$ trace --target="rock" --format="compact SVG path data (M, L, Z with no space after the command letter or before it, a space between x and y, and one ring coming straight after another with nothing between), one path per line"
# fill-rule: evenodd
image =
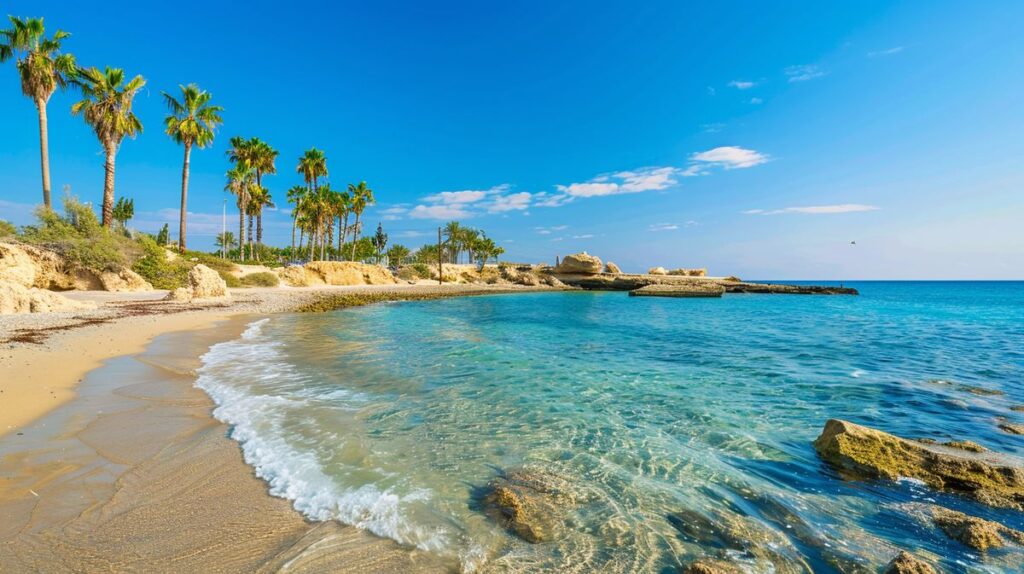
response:
M114 292L129 292L148 291L153 289L151 284L142 277L130 269L123 267L118 267L110 270L105 271L99 275L99 280L104 290Z
M566 255L561 261L556 269L558 273L572 274L593 275L599 274L603 267L601 259L585 252L574 254Z
M646 296L687 298L696 297L721 297L725 291L725 288L715 283L709 282L692 282L692 283L676 285L649 285L629 292L629 296Z
M565 288L566 286L564 283L552 275L545 274L539 276L540 281L545 284L551 287L560 288Z
M68 290L76 288L73 274L66 272L66 264L62 257L51 251L24 244L0 243L0 281L11 281L27 287L36 287L42 289ZM26 285L29 276L32 280Z
M324 283L323 279L319 274L307 269L303 266L297 265L293 265L279 268L275 271L283 283L289 286L296 287L301 287L323 285Z
M770 571L776 574L802 574L813 571L789 540L784 534L749 517L733 513L714 513L706 516L703 512L687 509L667 515L668 522L678 530L683 539L703 548L723 548L731 555L739 554L756 562L755 571Z
M188 287L176 289L167 295L166 300L183 301L191 301L197 299L226 299L231 297L225 282L216 271L202 264L197 264L188 272Z
M1011 434L1020 435L1024 435L1024 425L1018 424L1008 423L1004 422L1004 423L999 424L999 428L1005 432Z
M605 272L613 274L621 274L622 272L620 268L614 262L608 261L605 265Z
M731 562L723 560L702 558L690 564L683 570L683 574L744 574L743 569Z
M880 431L845 421L833 419L827 422L822 433L813 444L822 459L854 477L883 478L893 480L903 477L919 479L930 487L938 490L960 492L988 505L1018 509L1024 509L1024 467L1019 459L988 452L980 453L903 439Z
M503 476L495 479L489 484L487 493L482 500L485 512L493 520L517 536L530 543L546 542L560 537L563 524L565 510L577 502L569 482L553 474L539 469L522 468L509 471Z
M501 278L510 283L525 286L539 286L542 281L541 277L536 274L532 271L522 271L512 266L504 266L500 268ZM544 278L550 278L556 281L558 279L545 274Z
M16 284L28 288L33 287L36 279L36 266L34 261L24 249L14 244L0 243L0 282Z
M302 266L290 266L279 269L276 272L283 283L289 286L298 287L325 285L355 286L362 285L389 285L396 284L397 280L389 270L380 266L348 261L314 261Z
M997 389L988 389L988 388L971 385L962 384L958 385L958 389L969 393L981 396L1000 396L1005 395L1005 392Z
M884 574L939 574L934 567L905 551L901 551L886 567Z
M896 506L924 523L929 522L944 532L948 537L974 549L980 551L1003 547L1006 543L1024 545L1024 533L999 523L935 505L919 503L908 503Z
M96 308L95 303L74 301L57 293L33 287L26 287L19 283L3 281L0 284L0 314L35 313L83 310Z
M928 444L940 444L944 446L978 453L987 452L986 448L972 441L948 441L943 443L930 439L924 438L926 439L917 439L917 442Z
M663 267L657 267L649 268L648 273L650 275L668 275L668 271Z
M666 274L676 276L701 277L705 277L707 274L707 268L692 269L680 268L669 270Z
M1011 406L1010 409L1011 411L1020 412L1024 412L1024 405L1014 405L1016 406Z

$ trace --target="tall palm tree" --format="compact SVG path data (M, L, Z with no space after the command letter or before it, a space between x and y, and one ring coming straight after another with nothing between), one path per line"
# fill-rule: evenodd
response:
M42 18L20 19L10 15L12 28L0 31L0 64L15 56L23 94L32 99L37 109L39 128L43 199L46 210L51 208L51 189L48 150L48 132L47 103L57 88L63 89L76 71L75 58L70 54L61 53L61 44L70 34L58 29L51 38L46 38Z
M220 106L210 105L211 93L200 89L195 83L186 86L179 85L182 95L181 102L168 93L162 92L170 113L165 120L165 131L175 142L184 146L184 160L182 174L181 199L179 229L179 251L184 252L186 248L186 222L190 156L193 145L202 149L212 144L215 130L223 121L220 114L224 109Z
M461 249L461 243L463 235L463 228L458 221L450 221L444 226L443 231L446 241L449 258L449 263L457 263L459 253Z
M245 215L248 208L250 194L253 183L253 170L246 164L242 162L227 172L227 183L224 190L236 196L236 204L239 210L239 233L238 238L239 260L244 262L245 226Z
M253 188L250 198L250 213L254 215L256 219L256 244L258 248L262 246L263 225L262 220L263 211L264 207L275 208L270 192L267 188L257 186ZM257 251L257 261L259 258L259 251Z
M92 127L105 152L105 175L102 214L102 224L109 227L113 221L112 214L114 199L115 158L120 145L126 135L133 137L143 130L142 123L132 111L132 105L135 95L144 87L146 82L142 76L138 75L126 82L123 70L108 67L101 71L96 67L78 70L73 79L73 83L80 88L83 94L83 99L72 106L71 110L74 115L82 115L87 123Z
M355 260L356 246L360 229L360 217L365 208L375 203L373 190L368 187L364 180L357 185L349 185L349 191L351 198L351 212L355 214L355 222L353 232L353 241L351 251L352 255L350 260Z
M480 240L482 233L481 231L470 227L465 227L462 232L460 239L461 244L468 254L468 263L473 264L475 260L475 247L478 241Z
M318 187L318 181L320 177L326 177L328 174L326 157L323 151L313 147L306 151L300 158L296 169L297 173L302 174L307 187L312 191Z
M296 248L295 234L299 212L299 205L301 201L307 194L307 188L297 185L289 189L286 196L288 202L296 206L292 210L292 220L293 218L291 244L293 256Z
M352 196L350 191L338 193L336 206L337 208L337 216L340 221L340 232L338 238L338 249L339 257L342 257L341 253L348 234L348 220L352 205ZM351 190L353 186L349 183L349 189Z

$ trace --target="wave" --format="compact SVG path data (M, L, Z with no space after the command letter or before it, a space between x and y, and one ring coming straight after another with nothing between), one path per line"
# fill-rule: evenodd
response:
M254 382L274 383L299 382L303 375L285 360L281 343L263 333L269 319L262 319L249 324L239 340L215 344L203 357L195 385L206 392L217 405L213 412L214 418L232 426L229 436L240 444L245 460L268 485L270 494L291 501L295 509L314 521L337 520L409 546L435 552L449 549L450 533L441 528L423 528L404 518L403 509L407 504L429 500L430 490L420 489L401 494L369 483L355 488L341 486L327 474L315 452L292 447L286 423L289 414L310 407L313 396L280 396L254 390Z

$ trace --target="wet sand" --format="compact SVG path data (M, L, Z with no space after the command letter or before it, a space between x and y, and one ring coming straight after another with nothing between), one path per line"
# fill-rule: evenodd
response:
M285 500L268 496L266 486L243 461L238 445L228 438L228 428L211 417L212 401L192 384L200 356L214 343L237 337L253 316L205 315L181 319L190 324L174 332L157 336L141 354L115 357L88 373L72 392L78 395L34 422L0 437L0 556L0 572L440 572L454 570L457 566L335 522L315 523L304 520ZM128 337L141 346L146 339L140 334ZM82 366L97 360L83 352ZM47 357L41 354L35 366L46 365Z

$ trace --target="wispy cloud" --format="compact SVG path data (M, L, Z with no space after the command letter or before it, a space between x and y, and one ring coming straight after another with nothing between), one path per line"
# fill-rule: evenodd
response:
M903 46L895 46L887 49L868 52L867 56L871 58L888 56L897 54L902 52L906 48Z
M466 218L470 216L471 212L463 207L459 204L447 205L442 204L434 205L425 205L421 204L416 206L408 212L408 216L415 219L453 219Z
M746 90L752 88L758 84L754 81L734 80L728 83L728 86L733 87L740 90Z
M701 125L701 128L704 133L717 133L721 131L726 127L726 123L709 123Z
M572 238L575 239L587 239L595 237L595 235L593 234L583 234L579 235L573 235Z
M742 214L753 215L767 215L786 214L790 213L820 215L821 214L836 214L860 212L875 211L880 209L880 207L862 204L838 204L836 205L810 206L789 207L771 210L757 209L746 210Z
M504 195L497 195L493 196L492 201L485 207L489 213L498 213L519 210L525 210L529 208L532 197L531 192L520 192Z
M783 73L788 77L788 82L801 82L811 80L825 75L827 73L816 65L796 65L787 67Z
M763 99L759 97L754 97L750 99L750 103L756 105L763 103Z
M460 191L445 191L424 197L424 200L428 202L447 205L452 205L473 203L484 199L492 190L464 190Z
M557 225L559 226L543 227L538 227L540 226L534 228L537 233L541 235L547 235L551 234L556 231L563 231L569 227L566 225Z
M756 151L735 146L722 146L703 152L696 153L691 156L691 160L711 165L717 165L727 169L737 169L748 168L768 162L768 155Z
M651 224L648 228L649 231L657 232L664 231L669 231L676 230L680 227L676 224L670 223L658 223L656 224Z

